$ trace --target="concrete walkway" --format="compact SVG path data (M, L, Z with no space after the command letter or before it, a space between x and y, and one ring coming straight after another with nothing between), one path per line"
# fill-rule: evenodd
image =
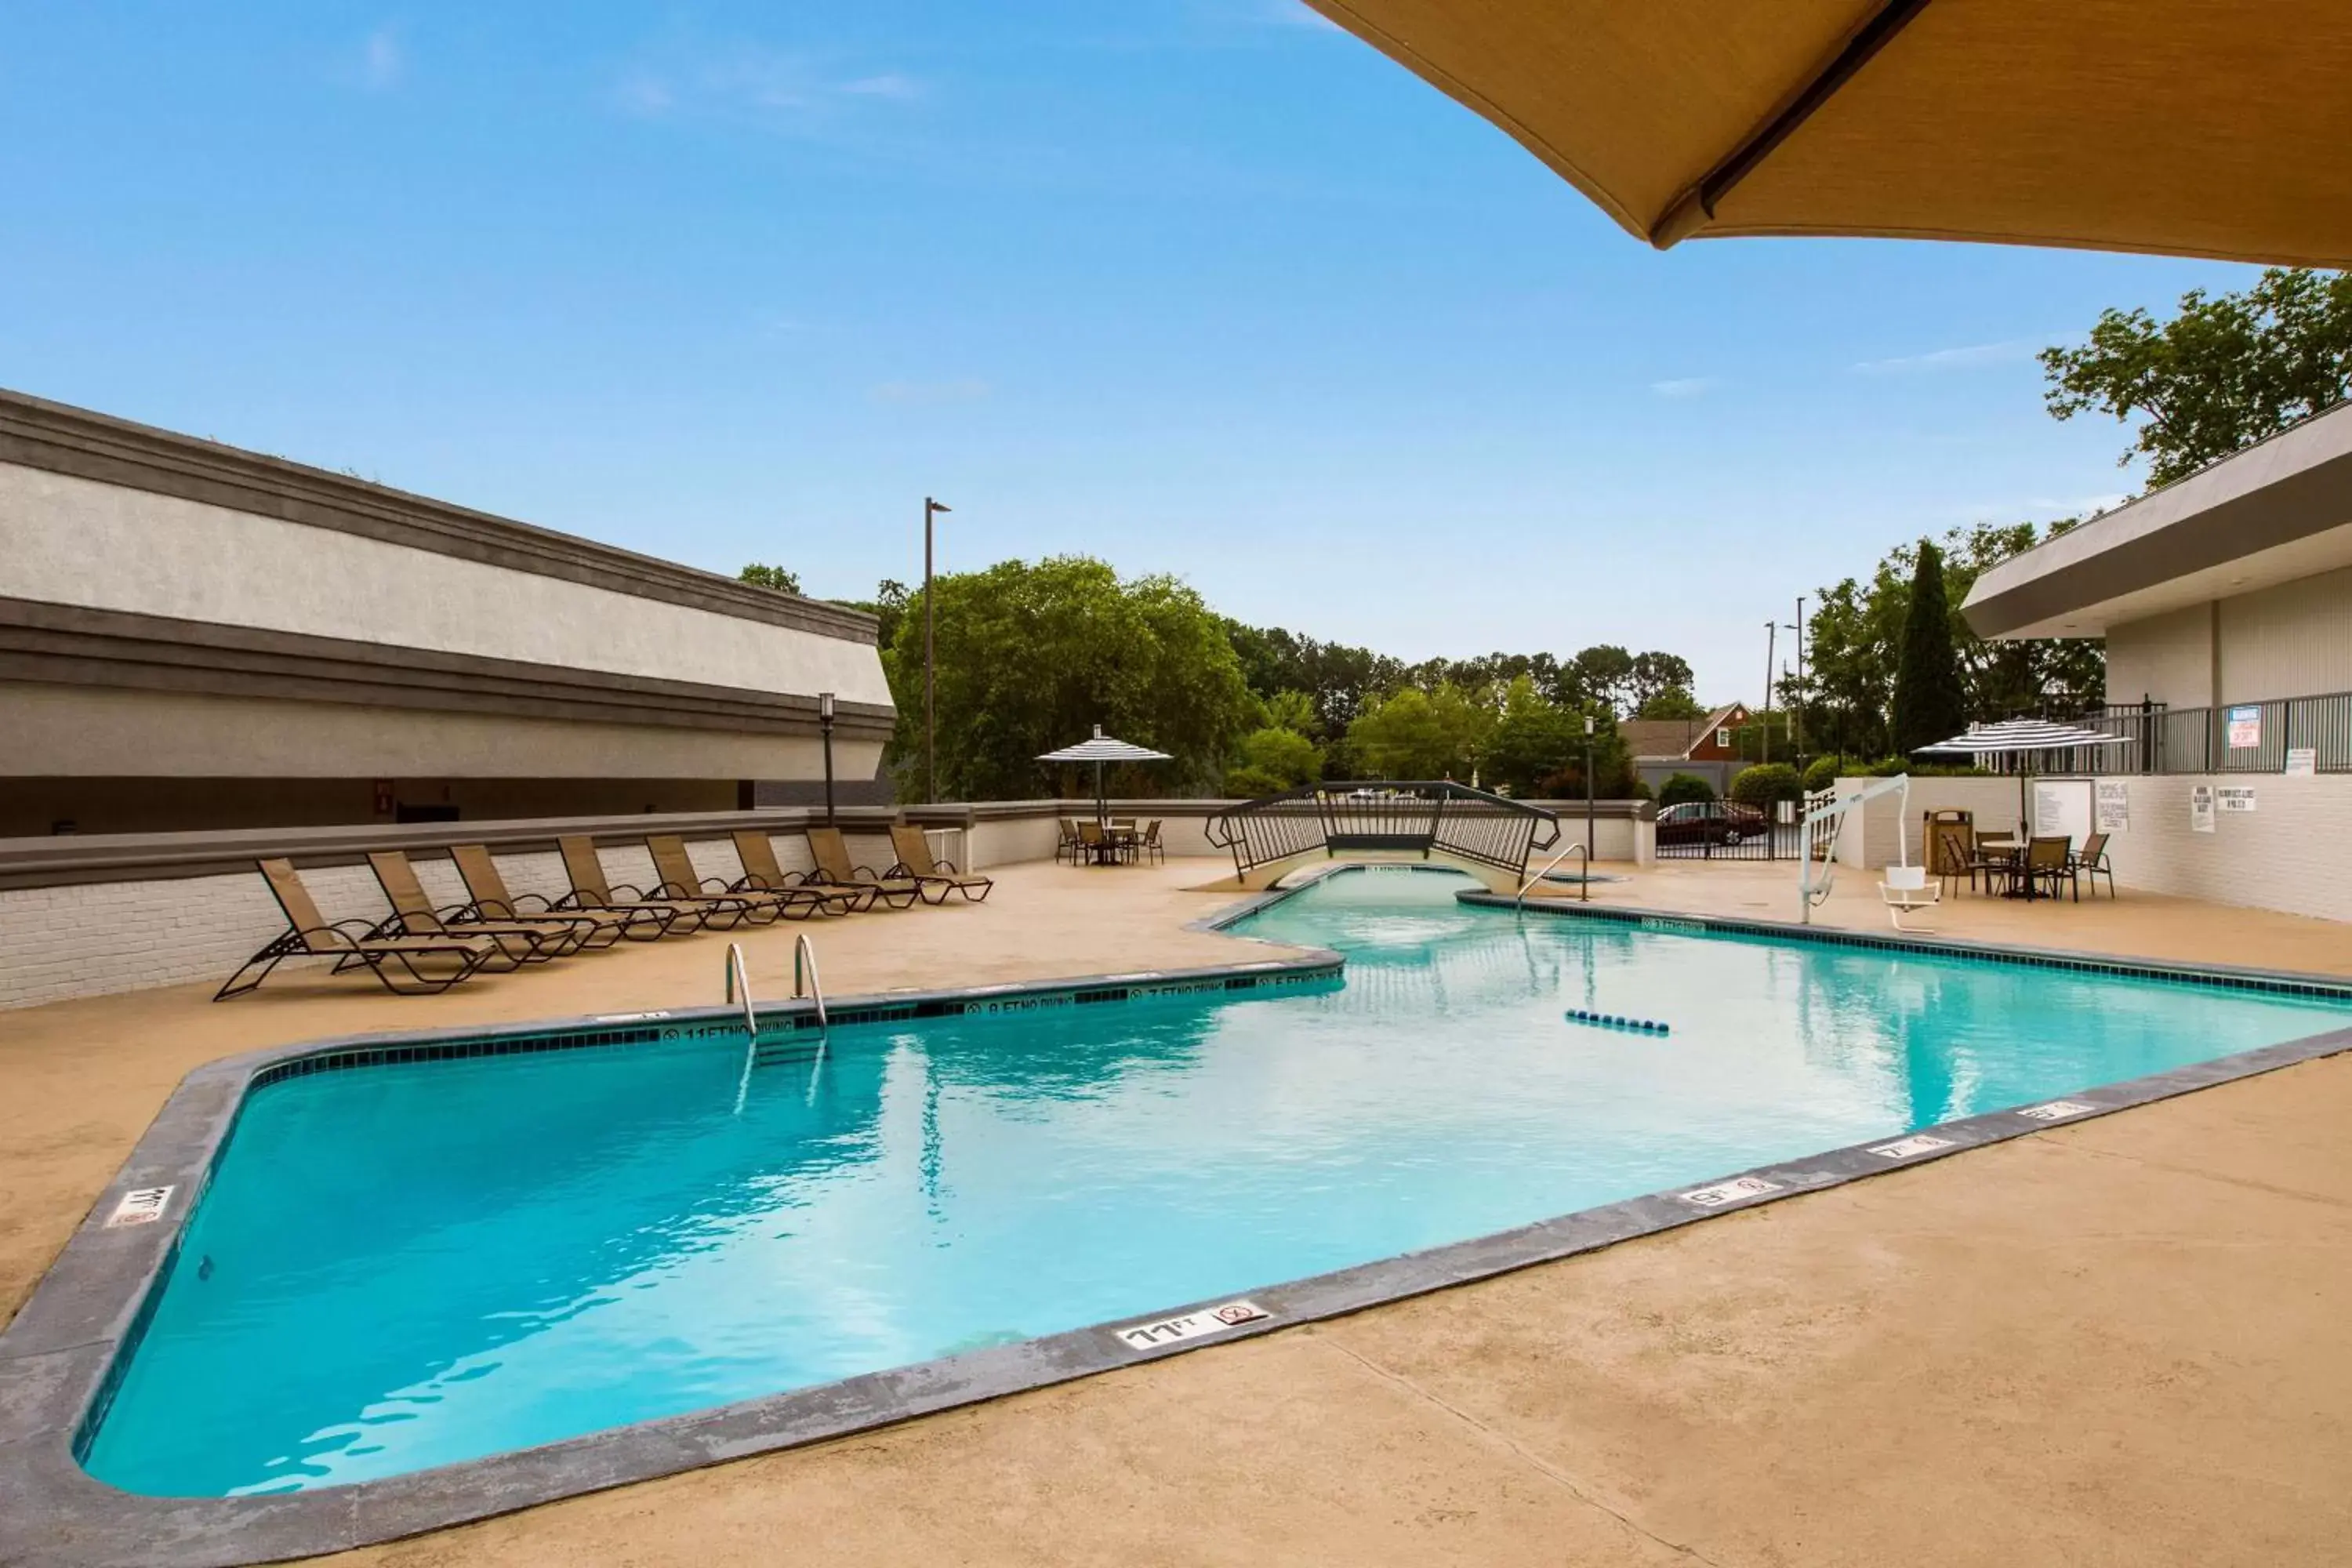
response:
M713 1468L340 1558L373 1564L740 1564L1325 1563L1824 1564L1891 1563L2294 1564L2345 1562L2352 1531L2352 1355L2340 1328L2352 1306L2352 1061L2337 1058L1462 1289L828 1445ZM187 989L0 1014L0 1298L13 1309L183 1069L252 1044L360 1029L618 1009L716 998L722 940L707 938L491 981L425 1004L389 1001L342 982L299 985L213 1008ZM850 921L816 928L835 991L1214 961L1233 940L1176 929L1230 896L1184 892L1202 866L1143 870L1014 868L989 906ZM1944 930L2067 946L2352 973L2344 927L2130 897L2023 931ZM1611 889L1611 900L1737 912L1793 882L1792 868L1672 867ZM771 989L789 970L790 931L753 938L752 972ZM1885 923L1850 886L1828 912L1842 923ZM2046 911L1982 900L1984 921L2041 921Z

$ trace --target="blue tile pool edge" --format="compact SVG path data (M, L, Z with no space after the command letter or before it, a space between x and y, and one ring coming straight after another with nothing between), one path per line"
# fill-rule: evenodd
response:
M347 1037L257 1052L205 1065L188 1075L0 1341L0 1560L98 1565L168 1562L200 1568L281 1561L399 1539L577 1495L834 1437L1422 1295L2214 1086L2352 1050L2350 1027L1802 1158L1248 1292L1264 1317L1139 1350L1119 1331L1210 1311L1226 1298L598 1433L458 1464L314 1491L257 1497L168 1499L125 1494L87 1475L75 1458L78 1437L96 1414L244 1097L262 1070L305 1057L532 1037L552 1041L601 1027L618 1032L660 1023L642 1014L530 1025ZM1011 1002L1120 990L1149 996L1171 986L1252 976L1255 984L1299 984L1339 973L1339 955L1316 950L1293 960L848 999L840 1007L902 1009L931 1001ZM161 1222L109 1232L102 1218L131 1190L182 1183L173 1208ZM2340 994L2348 988L2330 976L2159 965L2152 975L2271 983ZM1664 919L1779 938L1818 929L1617 910L1617 918ZM1965 955L2035 962L2061 955L2116 968L2113 961L1961 942ZM1194 925L1220 928L1299 889L1290 888L1246 900ZM675 1010L679 1027L723 1025L726 1009Z

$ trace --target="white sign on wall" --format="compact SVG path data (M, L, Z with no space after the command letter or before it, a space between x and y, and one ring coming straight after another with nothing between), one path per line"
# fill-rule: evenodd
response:
M2221 786L2215 791L2220 810L2231 813L2252 813L2256 810L2255 791L2252 786Z
M2287 775L2315 775L2315 747L2294 747L2287 749L2284 771Z
M2227 745L2231 750L2258 749L2261 743L2261 710L2258 706L2247 705L2227 709Z
M2212 786L2206 784L2192 785L2189 799L2190 826L2193 832L2210 834L2215 831L2214 802Z
M2092 780L2036 780L2032 787L2032 834L2047 837L2065 837L2079 844L2093 829L2093 808Z
M2095 814L2096 832L2111 835L2127 831L2129 824L2129 794L2127 782L2120 780L2100 780L2095 784Z

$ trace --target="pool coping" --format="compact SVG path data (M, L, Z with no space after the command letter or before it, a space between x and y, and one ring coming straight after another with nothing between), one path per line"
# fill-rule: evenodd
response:
M1739 1172L1482 1237L1177 1308L446 1466L318 1490L241 1498L156 1498L121 1491L89 1476L74 1457L80 1434L102 1411L119 1358L134 1341L242 1100L272 1068L334 1057L338 1066L741 1032L740 1011L695 1008L492 1026L350 1036L248 1053L196 1068L182 1082L0 1340L0 1560L96 1565L169 1561L188 1568L218 1568L321 1554L444 1529L551 1501L823 1440L1426 1294L2214 1086L2352 1050L2352 1027ZM1340 954L1311 949L1297 956L1233 964L842 998L831 1006L845 1024L1313 984L1342 973ZM1953 953L2000 962L2049 963L2264 989L2352 995L2352 981L2325 975L2131 960L1938 939L1897 940L1770 922L1578 904L1539 909L1546 914ZM1192 925L1218 930L1311 886L1328 871L1225 908ZM173 1186L175 1200L152 1223L107 1225L131 1193ZM761 1007L761 1027L813 1028L808 1004ZM1245 1304L1255 1314L1227 1327L1213 1314ZM1464 892L1461 902L1511 906L1496 894Z

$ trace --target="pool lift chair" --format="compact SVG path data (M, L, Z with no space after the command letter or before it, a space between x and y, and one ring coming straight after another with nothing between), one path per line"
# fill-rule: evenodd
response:
M1800 859L1801 921L1810 924L1811 910L1827 898L1834 885L1835 864L1832 857L1846 816L1871 800L1892 793L1900 795L1896 816L1898 855L1896 862L1886 867L1878 887L1895 930L1908 932L1924 929L1905 926L1903 917L1933 908L1940 902L1941 888L1928 881L1927 868L1909 864L1907 844L1908 775L1899 774L1875 782L1842 798L1826 790L1809 798L1801 830Z

